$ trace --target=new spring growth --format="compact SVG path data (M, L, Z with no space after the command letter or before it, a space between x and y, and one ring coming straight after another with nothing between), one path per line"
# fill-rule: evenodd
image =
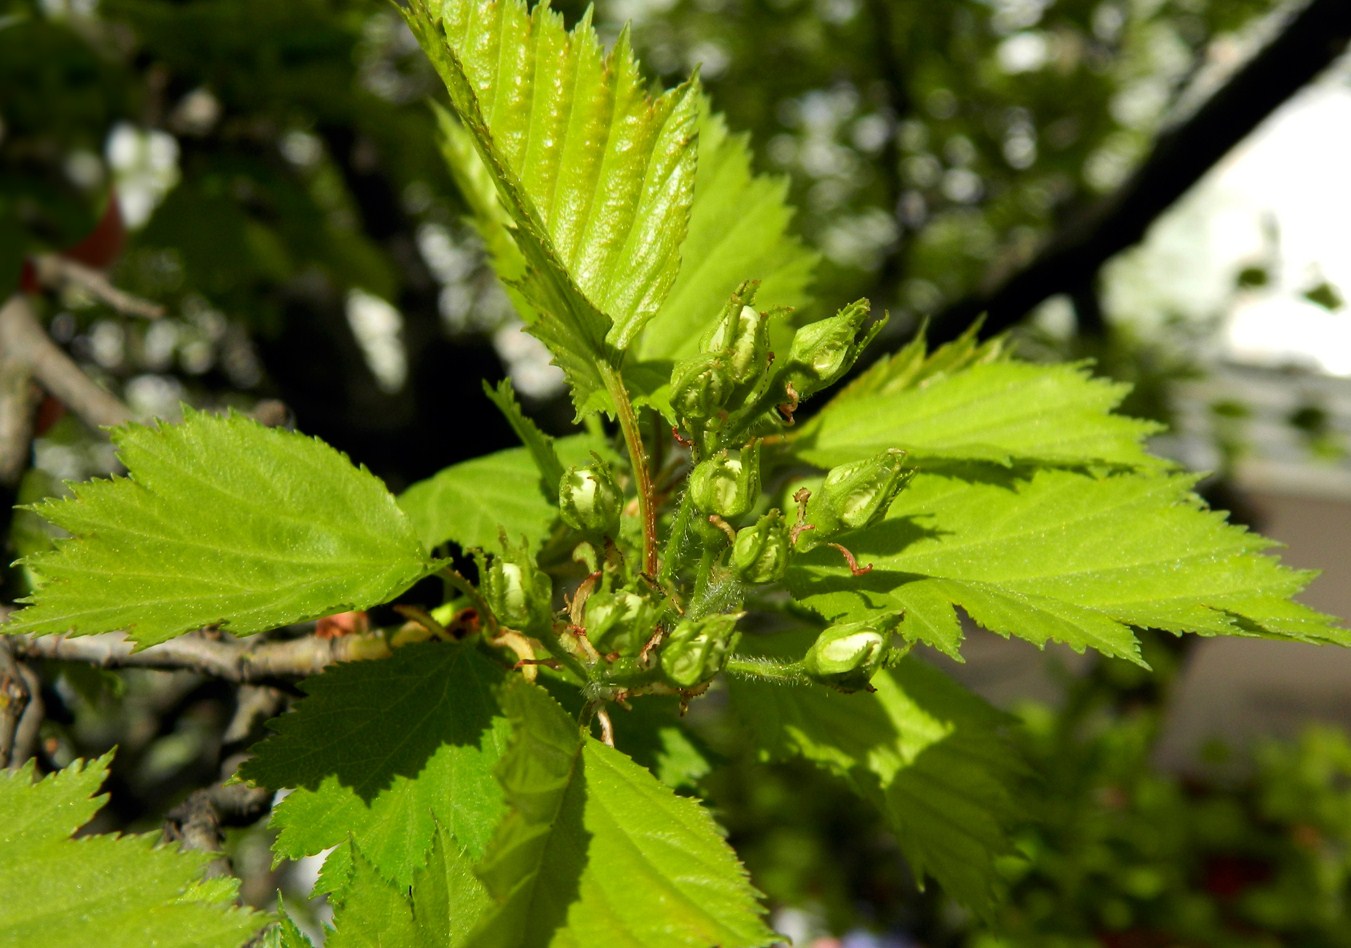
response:
M763 378L769 363L769 342L768 319L751 305L757 287L752 282L739 287L725 308L718 321L703 341L702 348L705 353L720 355L726 375L732 386L732 401L744 400Z
M744 528L736 533L731 556L732 565L743 582L757 584L777 582L783 578L787 569L790 546L790 527L779 510L774 509L760 518L755 524Z
M565 523L592 539L617 536L624 499L608 466L597 460L593 465L570 468L561 479L559 491L560 514Z
M814 531L799 535L804 551L844 531L864 528L881 520L897 496L915 472L903 467L906 451L892 448L870 458L837 466L828 472L820 489L813 494L807 508L807 520L814 525Z
M615 651L623 655L636 655L651 635L662 610L659 605L636 593L623 589L612 592L604 591L595 593L588 598L585 605L585 626L588 638L592 645L602 652Z
M671 376L671 404L678 418L687 425L695 426L712 418L727 405L733 390L733 383L728 373L723 353L704 352L676 363Z
M728 652L735 646L738 634L733 630L742 613L711 614L701 619L681 619L667 637L661 649L660 658L662 672L669 683L681 689L691 689L713 678L724 666Z
M549 577L537 567L533 558L524 546L519 550L513 550L504 542L504 553L490 557L486 570L481 556L476 556L482 578L481 589L485 601L500 625L533 636L540 636L550 631L553 623L552 586Z
M802 660L802 666L808 678L846 693L868 689L871 678L884 666L888 651L888 641L900 618L898 614L878 618L830 626L819 635Z
M836 315L802 327L795 333L785 365L784 377L802 399L834 383L850 369L861 353L886 323L885 316L865 329L864 324L869 314L868 300L860 300L848 305Z
M706 514L714 514L727 520L745 515L752 509L761 492L759 442L755 441L743 450L724 449L696 465L690 476L689 487L691 498L697 509Z

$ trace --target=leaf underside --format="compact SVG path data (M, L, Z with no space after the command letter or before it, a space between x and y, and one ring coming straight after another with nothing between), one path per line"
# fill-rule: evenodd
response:
M733 710L747 723L765 755L780 760L801 757L845 779L860 796L877 807L894 830L900 847L917 875L931 874L952 896L973 909L988 910L993 904L996 860L1011 853L1011 826L1022 816L1015 802L1015 789L1025 773L1021 761L1000 733L1008 718L927 665L912 659L872 679L876 691L847 694L822 689L790 688L740 679L729 681Z
M137 646L148 646L208 625L245 635L345 610L364 609L389 600L440 565L428 557L411 524L379 479L324 443L292 432L267 428L239 415L220 417L185 409L184 423L157 427L127 426L111 433L129 476L79 483L68 498L43 502L35 511L73 536L23 560L40 580L36 591L3 628L5 633L87 634L126 629Z

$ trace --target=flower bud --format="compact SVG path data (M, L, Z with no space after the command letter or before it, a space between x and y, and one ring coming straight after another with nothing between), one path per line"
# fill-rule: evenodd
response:
M608 466L598 462L594 465L570 468L560 482L559 503L562 519L570 526L590 537L617 536L623 504L623 497Z
M837 466L829 471L821 487L812 497L807 510L807 518L814 526L812 533L803 535L808 547L846 530L861 529L881 520L896 497L913 475L914 470L901 467L907 452L893 448L873 457Z
M734 630L741 613L710 615L698 620L682 619L667 637L661 648L660 657L661 668L668 682L680 688L693 688L715 676L722 668L728 652L738 638Z
M883 665L887 654L887 642L899 619L899 614L875 619L833 625L822 632L803 658L803 667L808 677L819 683L847 692L868 689L870 680Z
M749 305L738 305L739 299L735 297L704 342L704 350L709 353L720 353L723 358L728 379L736 389L750 390L762 377L769 363L769 344L768 319Z
M527 551L513 551L509 549L502 554L492 556L486 570L482 571L481 589L485 601L501 625L531 635L541 635L550 630L553 621L552 586L549 577L539 569Z
M837 381L854 363L863 349L869 344L885 323L885 317L864 330L863 325L869 314L868 301L861 300L847 306L836 315L801 327L794 336L786 363L786 374L800 397L805 397Z
M754 525L746 527L737 532L733 546L731 558L733 566L742 580L748 583L769 583L781 580L787 569L790 544L790 528L779 510L775 509L762 517Z
M690 476L689 489L696 508L706 514L714 514L727 519L740 517L752 509L760 493L759 441L740 451L723 450L696 465Z
M734 386L722 353L702 353L678 362L672 371L670 387L672 406L678 418L691 422L698 422L714 417L728 402Z
M585 601L584 624L589 642L600 651L614 650L624 654L635 654L651 636L662 608L640 595L627 590L619 590L612 592L605 591L594 593Z

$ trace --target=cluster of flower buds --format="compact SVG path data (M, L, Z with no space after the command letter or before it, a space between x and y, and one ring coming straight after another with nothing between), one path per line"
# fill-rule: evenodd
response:
M538 636L548 633L553 625L552 584L547 574L539 569L534 558L526 548L512 549L504 540L502 553L491 556L486 564L479 556L480 587L484 600L500 625L527 635Z
M696 619L682 618L667 636L661 648L660 661L663 675L670 684L682 689L692 689L712 679L722 668L739 635L734 630L742 613L718 613Z
M870 689L869 681L885 664L889 654L889 640L900 619L899 613L889 616L833 625L822 631L804 657L802 664L807 676L816 682L847 692Z
M800 546L805 550L824 542L845 531L860 529L877 523L885 516L892 503L915 472L902 466L907 452L893 448L872 457L836 466L828 471L820 488L812 495L805 516L814 528L800 535Z
M569 468L561 480L559 490L559 508L563 521L589 539L614 538L618 533L624 499L609 466L597 458L592 465Z

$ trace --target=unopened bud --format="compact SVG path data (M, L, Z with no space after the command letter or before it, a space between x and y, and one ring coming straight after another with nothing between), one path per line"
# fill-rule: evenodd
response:
M727 519L740 517L752 509L760 493L759 441L740 451L723 450L696 465L690 476L689 489L696 508L706 514L714 514Z
M715 676L725 664L727 654L738 637L734 629L741 613L711 615L698 620L682 619L667 637L661 648L660 659L663 674L670 683L680 688L693 688Z
M902 467L906 452L893 448L873 457L837 466L829 471L821 487L811 498L807 511L807 520L815 526L811 534L803 534L808 547L846 530L860 529L880 521L915 471Z
M705 352L722 354L728 377L735 389L748 391L761 379L769 363L769 342L768 319L750 305L739 305L735 296L732 302L704 342Z
M677 417L689 422L699 422L714 417L728 402L734 386L723 353L701 353L678 362L671 373L671 403Z
M552 587L549 577L537 567L532 557L525 550L515 551L507 550L502 554L493 556L482 574L481 586L484 599L501 625L531 635L539 635L548 631L552 625Z
M775 509L762 517L754 525L746 527L737 532L733 546L731 558L733 566L742 580L748 583L769 583L781 580L787 569L790 546L790 527L779 510Z
M587 637L591 644L601 651L612 650L634 655L651 636L661 611L658 605L638 594L625 590L618 590L613 592L604 591L592 594L585 603L584 621Z
M897 615L855 622L838 624L828 628L821 633L803 658L803 667L809 677L818 682L848 692L867 689L871 679L883 665L887 655L888 640L899 619Z
M870 313L867 300L860 300L847 306L836 315L799 328L795 334L785 366L788 380L802 399L838 380L854 363L864 348L869 344L885 323L885 317L864 330L863 325Z
M571 468L560 481L559 503L562 519L570 526L590 537L617 536L623 504L623 497L607 465L598 463L590 466Z

